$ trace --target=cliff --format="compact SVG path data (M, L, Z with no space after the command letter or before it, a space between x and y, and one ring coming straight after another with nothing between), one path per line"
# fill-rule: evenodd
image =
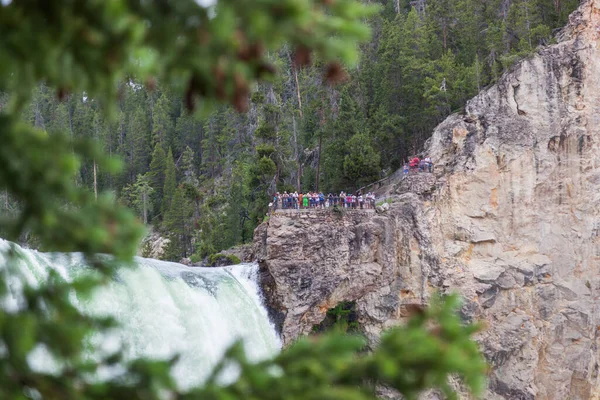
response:
M584 0L560 36L560 43L543 49L518 64L495 85L468 102L464 113L451 116L436 129L425 150L437 164L435 174L418 174L392 183L385 191L393 194L393 200L386 212L361 211L342 213L321 211L308 214L278 213L255 231L255 253L260 262L266 297L286 343L307 332L322 320L326 311L342 301L354 301L360 327L373 344L383 328L399 323L413 305L425 303L433 290L460 292L465 299L463 318L483 320L487 329L477 338L492 368L488 399L600 399L599 359L600 313L600 0Z

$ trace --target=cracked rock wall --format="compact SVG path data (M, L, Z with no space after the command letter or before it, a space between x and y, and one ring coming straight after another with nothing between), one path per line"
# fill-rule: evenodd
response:
M571 17L569 26L562 31L559 43L543 49L518 64L497 83L470 101L463 115L452 115L436 129L425 150L436 163L436 174L420 174L395 183L385 191L396 195L387 213L358 212L341 215L330 212L275 215L255 232L255 252L260 262L265 294L286 343L310 331L311 326L321 321L327 309L342 301L356 301L359 321L370 342L375 343L381 330L400 322L413 305L425 302L433 290L461 292L466 301L461 313L465 319L482 319L488 328L477 337L492 368L487 399L600 399L599 359L600 313L600 0L586 0Z

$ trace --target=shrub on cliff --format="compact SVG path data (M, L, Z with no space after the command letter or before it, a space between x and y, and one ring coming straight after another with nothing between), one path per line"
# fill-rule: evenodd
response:
M228 255L219 253L217 254L213 254L208 257L206 266L211 267L218 267L234 265L240 264L241 260L237 256L233 255Z

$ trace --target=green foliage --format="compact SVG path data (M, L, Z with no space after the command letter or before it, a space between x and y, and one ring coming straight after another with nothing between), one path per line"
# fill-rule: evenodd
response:
M392 204L393 200L390 198L389 198L382 201L378 202L377 201L376 206L380 206L387 203L388 204Z
M129 137L130 137L129 149L130 157L130 173L134 176L142 174L148 169L149 157L151 149L151 136L149 130L149 125L145 113L141 107L137 107L133 114L129 129L130 131Z
M264 124L262 124L256 129L255 134L256 137L261 139L268 140L275 140L276 138L276 132L274 127L270 125Z
M454 312L457 306L457 297L451 297L446 299L434 298L431 307L411 318L405 326L394 328L384 334L379 345L370 353L362 352L366 345L364 338L339 333L315 338L302 338L272 360L265 361L256 365L247 361L239 344L228 351L225 358L204 387L190 392L188 399L216 399L239 398L274 399L376 399L375 389L376 383L398 390L406 399L414 399L426 388L439 388L448 399L457 399L456 394L447 381L449 375L458 375L473 393L481 393L485 384L484 373L486 368L476 344L467 338L478 329L472 325L463 325ZM240 367L240 378L234 383L224 387L218 384L219 371L232 363Z
M44 132L31 127L6 114L0 114L0 132L2 132L3 144L0 149L0 186L9 192L14 199L23 205L18 215L2 223L8 235L7 239L18 240L21 233L28 231L37 236L45 248L60 251L82 251L88 254L109 252L123 259L127 259L133 255L142 232L140 224L135 221L133 214L123 209L115 207L113 199L109 196L101 196L98 201L94 200L93 194L74 185L73 178L78 168L82 156L98 160L101 168L116 170L118 164L103 157L98 147L88 142L73 142L72 152L70 140L65 136L56 134L51 137ZM71 203L72 207L64 208L65 201Z
M172 137L174 130L173 122L169 114L169 99L166 94L163 93L157 100L152 110L153 120L153 141L156 145L160 144L164 149L168 148L172 148L173 144Z
M213 267L217 265L220 266L236 265L241 263L241 260L237 256L233 255L228 255L219 253L217 254L212 254L208 257L206 266Z
M152 160L150 166L149 176L151 180L151 185L154 190L152 199L155 206L155 210L160 210L162 206L165 181L166 159L166 155L162 146L158 142L155 146L152 156Z
M262 175L265 179L270 176L274 175L277 169L275 162L271 159L264 156L258 160L257 170L258 174Z
M143 223L148 224L148 214L152 207L152 200L151 195L154 190L150 185L150 178L148 173L144 174L138 174L135 184L126 186L122 191L122 197L125 198L125 204L136 210L142 218Z
M356 307L355 302L341 302L333 308L329 309L326 314L324 319L320 324L313 326L312 331L314 333L320 333L334 331L334 332L355 334L359 333L359 325L356 316L355 306Z
M170 206L164 217L163 226L166 231L170 241L165 252L165 258L168 260L177 261L191 253L192 224L191 226L193 210L192 204L186 195L185 187L178 187L174 192Z
M182 169L181 167L182 175L182 182L183 182L193 187L197 187L199 183L196 177L194 161L194 153L192 149L187 145L182 155Z
M169 149L165 163L164 182L163 194L162 203L164 212L170 209L173 196L174 196L177 185L176 176L176 168L171 149Z
M380 158L371 145L368 136L363 134L356 134L350 138L346 146L347 154L344 159L343 167L344 169L344 175L348 182L357 188L365 184L375 181L379 177L380 167Z
M259 160L263 158L264 157L269 158L276 151L274 146L273 145L265 144L261 144L256 146L256 150Z

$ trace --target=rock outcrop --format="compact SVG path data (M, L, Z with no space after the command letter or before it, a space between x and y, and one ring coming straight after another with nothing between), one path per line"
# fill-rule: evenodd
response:
M241 260L241 262L252 262L254 259L253 248L252 244L242 244L220 252L221 254L235 256Z
M158 259L163 260L165 252L170 241L169 239L164 237L158 232L151 230L143 240L141 244L138 252L138 256L149 258Z
M360 211L350 212L278 213L255 232L255 254L260 263L266 298L286 343L307 332L322 320L326 311L342 301L355 301L359 324L371 342L375 344L382 329L399 323L412 306L425 303L433 290L460 292L464 298L463 318L484 320L488 328L477 337L492 367L487 399L600 399L599 359L600 329L600 0L586 0L571 17L569 25L561 34L559 43L543 49L518 64L495 85L468 102L464 114L451 116L436 129L425 150L435 160L435 174L409 175L390 186L386 193L395 193L387 212Z

